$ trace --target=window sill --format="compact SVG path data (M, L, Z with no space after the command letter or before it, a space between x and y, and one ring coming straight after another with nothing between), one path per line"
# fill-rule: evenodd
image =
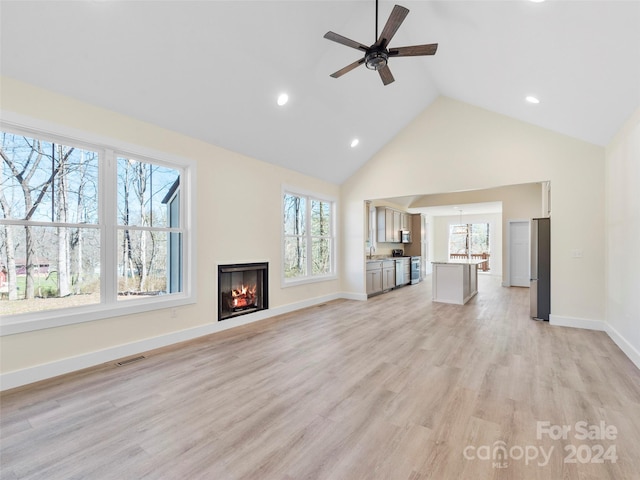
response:
M330 281L337 280L337 275L333 274L331 275L317 276L311 277L307 277L292 279L283 279L281 282L281 287L284 288L292 287L300 285Z
M122 304L108 306L101 304L79 307L20 314L9 316L4 316L0 321L0 336L5 336L87 322L104 319L177 307L195 303L195 298L184 295L177 295L159 299L155 298L150 303L151 299L127 300Z

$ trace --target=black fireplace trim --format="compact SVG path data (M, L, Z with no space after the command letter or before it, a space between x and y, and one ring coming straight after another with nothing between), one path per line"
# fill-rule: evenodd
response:
M218 266L218 321L228 320L237 316L263 310L268 309L269 305L269 262L254 262L252 263L220 264ZM262 308L255 310L248 310L244 312L222 318L223 312L220 288L221 282L221 275L224 273L229 273L246 271L249 270L263 270L262 287Z

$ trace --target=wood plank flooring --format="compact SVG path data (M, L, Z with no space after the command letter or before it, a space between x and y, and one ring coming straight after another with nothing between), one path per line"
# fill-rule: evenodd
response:
M119 367L110 363L1 394L1 479L209 479L222 480L377 479L404 480L514 479L617 480L640 478L640 373L605 333L557 327L528 319L528 289L502 288L494 277L481 276L478 296L465 306L431 303L430 280L361 302L340 300L145 354L145 360ZM577 439L576 422L616 427L615 439ZM572 428L565 438L553 439L546 433L538 435L538 422ZM610 454L603 459L599 447Z

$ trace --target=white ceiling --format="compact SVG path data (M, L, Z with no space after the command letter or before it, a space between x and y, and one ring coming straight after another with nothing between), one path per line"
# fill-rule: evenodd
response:
M396 1L411 11L389 46L440 43L435 57L392 58L389 65L397 81L385 87L376 73L361 67L336 80L328 75L359 58L360 52L322 38L330 30L367 45L374 42L374 1L268 1L191 1L185 0L163 1L0 1L1 52L0 73L260 159L336 183L341 184L441 94L599 145L605 145L640 103L640 1L557 1L535 3L525 0L481 1ZM380 30L396 2L380 1ZM276 96L286 90L291 100L285 107L276 107ZM535 106L523 102L525 95L536 94L542 102ZM353 150L348 145L355 136L361 143Z

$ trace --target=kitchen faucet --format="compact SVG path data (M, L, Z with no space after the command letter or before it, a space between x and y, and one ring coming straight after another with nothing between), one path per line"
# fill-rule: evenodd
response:
M369 248L369 252L368 259L372 259L372 253L376 251L375 246L371 245Z

